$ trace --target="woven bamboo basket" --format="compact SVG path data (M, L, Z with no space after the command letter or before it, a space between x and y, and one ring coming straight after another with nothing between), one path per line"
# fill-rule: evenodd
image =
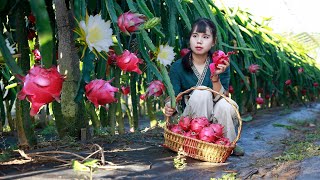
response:
M164 137L165 141L164 145L173 151L178 152L181 147L184 151L187 156L196 159L204 161L217 163L221 163L225 162L232 152L236 145L236 143L240 138L241 131L242 125L242 120L238 110L236 106L232 104L226 96L207 87L193 87L177 95L176 100L177 102L181 100L184 94L188 93L194 90L207 90L213 93L217 93L222 97L229 103L230 103L235 110L239 124L238 128L237 135L234 141L232 141L230 146L216 144L203 141L184 136L173 132L169 130L170 121L170 117L166 117L166 124L164 128Z

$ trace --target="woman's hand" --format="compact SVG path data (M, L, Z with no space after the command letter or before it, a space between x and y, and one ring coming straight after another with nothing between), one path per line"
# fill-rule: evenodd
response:
M169 102L165 104L164 113L165 116L170 117L173 115L176 110L175 108L171 108L171 103Z
M225 72L225 71L230 65L229 61L225 60L223 62L225 63L221 64L218 64L217 68L215 70L215 75L218 75L224 72Z

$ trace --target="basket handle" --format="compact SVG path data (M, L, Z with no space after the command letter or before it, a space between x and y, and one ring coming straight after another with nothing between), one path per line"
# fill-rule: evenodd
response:
M239 112L237 107L233 104L230 102L229 98L228 98L224 95L208 87L203 87L200 86L196 87L192 87L189 89L179 93L176 98L176 102L179 102L182 98L183 95L190 92L190 91L197 90L207 90L213 93L219 94L222 97L234 108L237 116L237 118L239 122L238 130L237 135L235 139L235 140L231 143L235 145L236 143L240 138L240 136L242 128L242 120ZM166 125L169 124L170 124L170 116L166 116Z

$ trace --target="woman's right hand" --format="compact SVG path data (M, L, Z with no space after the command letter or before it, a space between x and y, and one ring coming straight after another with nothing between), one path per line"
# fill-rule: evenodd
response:
M164 111L164 115L168 117L170 117L175 113L176 109L171 107L171 103L169 102L168 101L165 105Z

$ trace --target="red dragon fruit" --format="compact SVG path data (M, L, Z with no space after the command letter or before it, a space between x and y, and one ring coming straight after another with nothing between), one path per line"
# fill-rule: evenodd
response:
M197 133L201 133L199 132L205 127L209 125L209 122L207 118L194 118L191 122L191 124L190 129L195 132Z
M94 104L96 108L100 105L104 107L105 107L106 104L112 103L117 101L118 100L114 97L114 93L117 92L118 92L118 88L111 86L110 83L112 80L107 81L100 79L96 79L94 80L93 80L85 86L85 93L89 101L90 101Z
M121 87L122 93L122 94L126 96L127 95L130 93L130 86L125 86L127 87L123 86Z
M228 61L229 63L229 57L231 54L235 54L238 52L234 51L231 51L226 54L222 51L220 50L218 50L214 52L212 56L212 61L213 61L209 66L211 74L211 76L213 76L216 68L218 68L219 63L220 64L224 64L224 60Z
M217 139L216 135L214 131L211 127L204 127L199 134L199 139L203 141L209 142L213 142Z
M122 70L126 72L135 72L139 74L142 74L142 72L139 68L139 64L142 64L143 62L143 60L137 57L138 56L134 53L129 52L131 51L125 50L124 51L122 55L116 56L116 63L118 67ZM111 58L112 60L112 57Z
M138 30L141 24L143 24L146 20L147 19L145 15L131 12L126 12L122 14L118 17L118 25L120 30L125 33L129 35L130 33Z
M184 131L188 131L190 128L190 126L191 118L187 117L188 116L184 117L182 116L179 121L179 124Z
M180 50L180 56L183 57L188 53L190 52L190 49L186 48L184 48Z
M218 123L213 123L215 124L210 124L210 126L213 130L215 132L215 136L218 137L222 137L223 136L223 132L224 126Z
M183 129L177 124L176 124L172 125L172 127L170 129L172 132L183 135L184 133Z
M60 101L60 95L64 78L57 70L58 69L54 66L48 69L43 68L40 66L34 66L25 77L20 77L23 82L23 86L22 90L18 93L18 97L21 101L26 98L32 103L30 114L32 116L36 115L42 106L49 103L53 101L53 100Z
M162 93L163 95L166 89L164 84L159 80L155 80L151 82L147 89L145 94L141 95L140 98L141 100L145 100L148 97L153 96L158 97L162 95Z

